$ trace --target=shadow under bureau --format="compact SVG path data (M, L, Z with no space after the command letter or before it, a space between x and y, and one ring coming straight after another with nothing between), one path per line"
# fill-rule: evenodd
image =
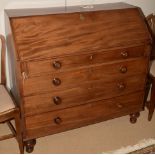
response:
M151 39L143 14L139 8L123 3L116 3L112 4L96 5L92 7L83 7L79 6L63 8L52 8L5 10L5 18L8 50L8 54L10 62L11 90L21 110L21 123L24 141L28 152L32 152L35 143L35 139L44 136L57 133L76 128L126 115L130 115L130 119L131 123L135 123L144 107L144 98L146 79L149 69L149 63L151 48Z

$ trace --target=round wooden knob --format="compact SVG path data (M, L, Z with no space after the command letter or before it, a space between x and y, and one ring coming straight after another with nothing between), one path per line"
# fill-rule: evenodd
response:
M58 117L54 119L55 124L59 124L58 125L62 123L62 119L59 117Z
M122 52L121 51L121 56L124 58L128 58L128 52L126 51Z
M127 71L127 67L125 66L121 66L120 69L121 74L122 73L126 73Z
M55 86L59 86L61 84L61 80L59 78L55 78L53 79L53 83Z
M57 105L58 105L62 103L62 101L60 97L57 96L53 98L53 102Z
M127 86L123 83L119 83L117 86L119 90L124 90L126 87Z
M53 63L53 67L56 69L60 69L61 67L61 62L57 61L54 61Z

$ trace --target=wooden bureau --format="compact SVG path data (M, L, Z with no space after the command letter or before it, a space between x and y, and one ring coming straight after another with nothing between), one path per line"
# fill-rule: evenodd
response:
M135 123L144 106L144 97L146 81L146 77L149 69L149 63L151 48L151 38L146 25L143 14L139 8L123 3L116 3L114 4L95 5L91 7L80 6L64 8L25 9L19 10L5 10L6 31L7 35L8 51L10 62L10 74L12 82L11 91L20 107L21 111L21 125L23 129L23 138L27 147L27 151L31 152L35 143L35 139L40 137L49 135L79 127L126 115L130 115L130 119L131 123Z

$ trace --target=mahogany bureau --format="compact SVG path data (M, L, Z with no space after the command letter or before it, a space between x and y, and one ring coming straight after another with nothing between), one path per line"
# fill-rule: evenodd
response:
M135 123L144 106L144 97L146 78L149 68L149 62L151 47L151 38L145 22L143 14L140 8L123 3L116 3L114 4L94 5L93 7L85 6L81 6L61 8L27 9L9 10L5 10L6 31L7 35L8 51L10 62L10 74L12 83L11 90L21 110L21 124L23 131L23 138L28 152L31 152L35 143L35 139L44 136L61 132L99 122L127 115L130 115L130 119L131 123Z

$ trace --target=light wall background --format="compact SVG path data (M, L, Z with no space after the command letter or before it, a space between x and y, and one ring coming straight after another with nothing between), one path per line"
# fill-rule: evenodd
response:
M20 8L33 8L48 7L52 7L63 6L67 5L68 6L75 5L79 5L96 4L110 3L117 2L124 2L141 7L145 15L147 15L153 12L154 14L155 10L155 0L0 0L0 33L4 33L4 27L3 16L3 12L5 8L9 9Z
M5 35L4 20L4 9L8 9L23 8L36 8L47 7L51 7L64 6L64 8L66 4L68 6L75 5L82 5L99 4L107 3L120 2L124 2L141 7L143 11L146 16L151 13L155 13L155 0L65 0L67 1L63 0L0 0L0 33ZM8 65L6 67L7 69L7 74L8 80L7 78L8 84L9 88L10 87L9 78ZM7 65L8 63L8 61L7 60Z

